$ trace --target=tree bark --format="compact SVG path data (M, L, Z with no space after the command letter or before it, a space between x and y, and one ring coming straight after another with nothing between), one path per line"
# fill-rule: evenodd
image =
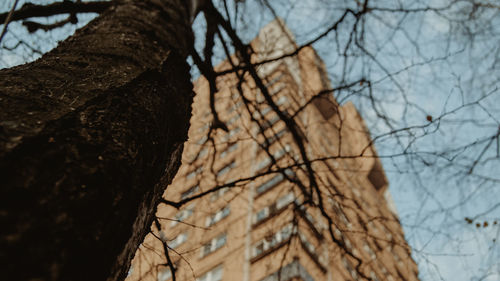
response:
M192 42L189 7L181 0L143 1L121 1L36 62L1 71L0 76L0 263L4 280L121 280L125 278L131 259L149 229L159 200L178 169L191 113L192 91L188 66L186 60L188 47Z

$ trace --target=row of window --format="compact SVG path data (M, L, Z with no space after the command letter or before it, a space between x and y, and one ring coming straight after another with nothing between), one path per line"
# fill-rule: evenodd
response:
M352 225L343 211L339 203L335 200L330 197L329 196L328 200L333 210L337 216L344 224L349 229L353 228L352 227Z
M280 117L277 115L275 115L272 119L268 120L265 121L267 122L264 122L262 126L262 130L265 130L271 127L275 124L280 120Z
M200 166L188 174L186 176L187 179L191 179L195 177L196 175L201 174L203 170L203 166Z
M200 188L200 185L196 185L181 193L181 200L183 200L192 196L196 194ZM218 198L225 194L225 193L229 191L229 187L225 187L213 192L211 198L210 196L210 201L214 201ZM232 164L235 162L231 162L231 163L228 167L228 169L232 169L236 166ZM218 176L221 176L227 172L227 171L220 173L220 172L224 170L220 170ZM177 216L176 219L178 219Z
M176 214L173 221L171 221L171 227L172 227L176 225L180 222L183 222L193 214L193 211L195 206L196 205L192 204L191 205L180 211Z
M195 194L199 189L199 185L196 185L192 187L185 191L186 192L181 193L181 200L183 200Z
M254 223L256 224L265 219L271 216L289 204L294 201L295 197L293 193L289 193L277 199L276 202L259 210L254 216Z
M238 142L233 142L235 143L230 144L226 149L219 154L220 158L224 158L225 157L230 153L234 151L238 148ZM195 155L191 156L191 162L197 160L197 159L201 159L208 154L208 147L204 147ZM189 178L193 178L196 174L196 173L192 174L188 174L189 176Z
M233 161L228 164L220 169L217 173L217 177L221 176L225 174L231 170L232 168L236 167L236 165L235 161ZM195 177L203 172L203 166L199 166L199 167L192 171L186 175L186 179L190 179L195 178ZM222 154L221 152L221 157L225 157L228 153L233 151L237 148L238 144L236 143L227 148ZM189 190L183 193L183 194L187 194ZM181 200L185 198L182 198L181 194ZM191 195L192 193L188 194ZM184 197L187 198L187 197L188 196Z
M208 217L207 218L206 223L206 227L209 227L215 224L226 217L230 214L230 210L229 206L225 206L225 207L221 209L214 214Z
M223 141L227 141L237 134L241 131L240 127L235 127L231 129L230 130L225 136L224 135Z
M371 259L376 259L376 255L375 253L369 245L365 242L363 244L363 250L369 255Z
M352 244L348 238L344 236L342 232L337 228L335 228L334 232L335 238L343 242L347 250L352 251L353 251L353 247ZM356 250L355 248L354 250Z
M308 251L313 254L316 255L316 251L315 247L311 244L307 238L303 233L299 232L299 237L301 241Z
M198 281L218 281L222 280L223 272L223 268L221 264L213 269L207 272L195 280Z
M158 271L157 278L158 281L164 281L169 280L172 276L170 268L166 267L164 268L163 268Z
M275 233L270 237L267 237L259 241L253 245L252 258L256 257L268 251L284 242L290 238L294 231L292 223L288 224L279 231ZM299 239L309 253L313 256L322 264L326 264L326 260L320 257L312 243L311 244L304 233L298 232Z
M277 86L272 89L269 88L271 87L278 82L284 77L284 73L280 73L275 77L265 84L265 85L267 89L268 87L270 96L272 96L276 94L285 88L287 88L286 87L285 83L281 83ZM257 99L256 97L257 102L261 102L265 100L264 99L263 95L259 92L257 95Z
M214 214L207 217L206 222L206 227L212 226L218 222L225 218L230 214L230 210L229 206L225 206L225 207L219 210ZM191 216L194 208L194 204L179 212L178 212L175 217L177 219L171 222L171 226L175 226L178 222L182 222ZM182 233L177 236L171 240L167 241L168 242L168 246L172 248L176 248L187 240L187 233ZM166 240L164 237L164 233L160 231L160 238Z
M268 139L269 146L271 146L274 142L282 137L287 131L287 129L286 128L282 128L281 130L274 134L270 137Z
M223 175L227 173L236 166L236 165L235 161L232 161L220 169L217 173L217 177L223 176Z
M240 127L234 127L224 136L222 140L225 141L227 141L240 132ZM206 143L208 139L208 136L205 134L199 139L195 142L198 145L202 145ZM230 125L236 121L240 118L240 115L236 115L234 116L226 122L226 125ZM201 129L205 130L203 126Z
M206 144L204 143L208 140L208 136L206 135L202 135L204 136L200 138L196 143L198 145Z
M285 147L273 153L273 158L277 161L281 159L286 153L291 151L291 147L289 145L285 145ZM271 163L271 158L269 157L267 157L260 162L257 165L256 171L259 171L263 169L268 167Z
M227 109L227 113L230 114L240 107L242 104L243 106L243 102L244 101L240 100L234 104Z
M359 277L357 271L352 264L347 258L343 257L342 258L342 262L344 266L350 274L354 280L359 280Z
M280 73L274 77L268 82L265 84L266 88L269 88L270 87L279 81L284 77L284 73Z
M192 204L176 213L173 220L171 222L171 227L176 226L180 222L182 222L189 218L193 213L195 207L195 203ZM230 211L229 206L225 206L225 207L218 211L214 215L207 217L207 226L210 226L214 224L224 218L228 215ZM195 194L199 189L199 185L195 185L186 191L181 194L181 199L185 199ZM211 202L216 200L230 190L226 187L213 192L210 198Z
M203 257L215 251L225 245L226 243L227 238L226 233L223 233L218 236L214 238L202 246L201 255L201 257Z
M320 255L313 244L309 242L309 240L306 235L302 234L304 233L299 232L299 238L303 246L310 255L313 256L316 261L323 266L325 266L328 264L324 255Z
M240 114L237 114L235 115L227 121L226 120L226 125L229 126L231 125L240 118Z
M221 197L227 192L229 191L229 187L225 187L218 190L214 192L213 191L210 197L210 201L214 201Z
M286 85L282 83L283 84L281 84L270 91L269 92L270 95L272 96L278 93L287 87L286 86Z
M278 245L282 242L286 241L291 235L293 230L293 226L290 222L282 228L271 236L272 237L267 237L259 241L253 245L252 250L252 258L256 257Z
M258 195L259 195L270 189L275 186L281 182L285 179L284 175L281 173L279 173L273 177L260 185L256 190L257 194ZM288 169L284 170L285 174L291 177L295 176L294 175L294 173L292 170Z
M260 281L274 281L278 280L283 281L297 280L310 281L314 281L314 279L300 263L298 259L296 260L274 272L273 274L269 275Z
M187 241L188 234L186 233L181 233L173 239L169 241L168 242L168 246L173 249L177 248L178 246Z
M190 157L191 158L191 162L196 160L198 159L202 159L206 154L207 156L208 150L208 148L207 147L203 147L198 153Z
M357 270L354 267L349 260L344 257L342 258L342 262L344 266L354 280L361 280L359 277ZM370 271L370 276L373 281L380 281L379 277L377 275L374 271ZM388 281L392 281L394 280L392 276L390 274L386 274L387 278ZM386 269L382 267L382 271L384 271L387 273Z
M230 153L234 151L238 148L238 142L233 142L235 143L230 144L225 150L221 152L219 156L221 157L219 158L224 158L226 156Z
M262 116L263 117L273 109L269 106L267 106L262 109L263 110L253 112L253 116L254 118L258 118ZM278 106L280 106L286 103L288 100L287 96L283 95L278 98L275 103Z

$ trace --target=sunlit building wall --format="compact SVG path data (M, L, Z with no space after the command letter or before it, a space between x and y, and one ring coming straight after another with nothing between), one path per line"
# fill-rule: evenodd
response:
M136 254L127 280L172 280L172 274L164 251L165 243L170 248L169 257L175 267L177 280L219 281L336 280L418 280L418 271L391 202L383 169L370 140L369 133L362 119L351 103L340 105L334 100L327 77L323 64L313 49L307 46L294 56L257 67L275 104L298 123L297 130L304 141L304 147L315 173L318 190L309 193L310 181L298 147L286 125L266 102L257 87L249 80L241 85L235 74L219 79L215 105L220 119L226 123L229 131L215 130L211 139L207 137L212 118L209 103L209 83L202 78L195 82L195 98L188 140L185 145L182 165L172 184L166 189L164 199L178 202L204 193L217 186L222 187L176 208L161 203L157 209L157 221ZM279 19L262 29L252 45L259 53L259 59L277 57L295 50L293 37ZM218 70L230 69L230 64L227 60L217 67ZM238 90L240 84L248 102L244 102Z

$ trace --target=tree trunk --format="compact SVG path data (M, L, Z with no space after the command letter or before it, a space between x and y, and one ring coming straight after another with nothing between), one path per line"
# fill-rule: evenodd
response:
M189 44L192 44L189 9L183 0L154 1L142 1L118 3L38 61L0 72L0 261L3 280L123 280L133 255L149 229L159 200L178 169L184 141L186 140L191 112L192 88L186 57Z

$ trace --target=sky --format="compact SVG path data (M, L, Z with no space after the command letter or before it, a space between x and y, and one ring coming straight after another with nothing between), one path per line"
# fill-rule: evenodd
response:
M324 61L333 87L363 78L372 80L372 92L365 87L359 87L352 91L334 92L336 99L342 103L350 101L354 103L367 123L380 156L390 183L390 190L415 259L419 266L421 280L500 280L500 250L498 243L500 232L500 175L499 170L500 93L498 89L500 43L500 9L483 9L469 5L467 1L458 1L450 7L447 0L403 1L373 1L377 7L392 8L403 7L416 10L423 7L448 7L437 11L404 13L373 10L356 28L354 17L348 17L337 29L313 45ZM294 34L299 45L309 41L325 31L343 12L345 8L357 9L356 1L327 1L323 0L293 1L276 0L271 3ZM10 47L21 39L45 52L86 23L93 15L79 16L79 26L69 26L49 32L38 31L31 37L19 23L11 23L10 30L15 31L8 34L0 44ZM244 1L238 4L240 20L233 21L246 41L253 39L260 28L275 17L252 1ZM36 59L40 54L29 52L29 48L21 46L22 52L0 52L0 66L7 67ZM353 29L363 49L352 43L347 47ZM194 25L198 34L203 34L203 19L199 18ZM8 10L13 1L4 1L0 6L0 11ZM230 9L234 16L235 4L230 1ZM198 38L197 45L202 46L203 40ZM467 223L466 218L472 218L474 223ZM19 7L26 1L20 0Z

